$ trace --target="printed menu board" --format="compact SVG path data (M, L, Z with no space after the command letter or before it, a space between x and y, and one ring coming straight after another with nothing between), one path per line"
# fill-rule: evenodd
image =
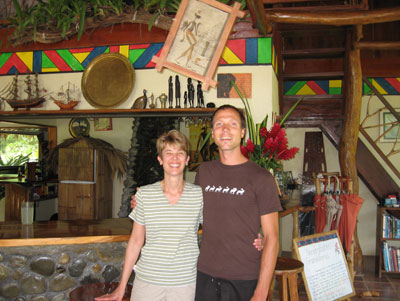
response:
M336 230L333 231L295 238L293 241L295 250L299 260L304 264L303 276L308 296L310 300L321 300L321 301L345 299L355 295L354 288L349 271L345 254L342 247L340 239Z

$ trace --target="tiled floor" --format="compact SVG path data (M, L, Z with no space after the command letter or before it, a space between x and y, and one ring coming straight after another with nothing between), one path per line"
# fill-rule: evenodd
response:
M350 299L354 300L400 300L400 275L394 275L382 274L380 279L375 273L375 258L372 256L364 256L364 263L363 273L358 273L355 278L354 283L354 287L356 292L355 296ZM308 299L304 285L300 283L299 292L299 300L304 301ZM277 286L274 290L273 300L280 300Z

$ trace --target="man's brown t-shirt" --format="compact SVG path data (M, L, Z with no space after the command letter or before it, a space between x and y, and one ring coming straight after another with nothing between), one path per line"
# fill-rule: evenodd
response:
M273 176L267 171L251 161L237 165L223 165L219 159L202 163L196 177L195 183L201 186L203 190L204 207L203 212L203 234L198 265L198 271L214 277L235 280L253 280L258 278L260 265L261 253L252 245L261 227L260 216L281 210L281 206Z

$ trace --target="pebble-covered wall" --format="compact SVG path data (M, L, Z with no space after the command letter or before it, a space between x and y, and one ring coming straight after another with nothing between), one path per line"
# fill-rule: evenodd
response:
M6 247L0 248L0 301L6 300L27 301L58 301L69 300L69 293L77 287L90 283L119 281L126 249L127 242L63 245L12 247Z

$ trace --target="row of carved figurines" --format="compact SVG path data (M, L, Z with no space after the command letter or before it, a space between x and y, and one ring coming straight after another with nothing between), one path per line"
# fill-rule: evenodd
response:
M168 82L168 96L164 93L154 99L154 95L152 94L148 98L146 89L143 90L143 96L137 98L132 106L132 109L143 109L147 107L147 105L152 109L157 107L157 101L159 101L161 108L167 108L167 101L168 103L168 108L181 108L181 90L179 78L177 74L175 77L175 94L173 87L173 78L174 77L170 76ZM183 108L205 108L204 99L202 88L202 83L198 80L196 93L197 99L197 103L195 106L195 89L191 78L187 78L187 91L184 92L183 103ZM174 94L175 96L175 107L173 106L174 102Z

